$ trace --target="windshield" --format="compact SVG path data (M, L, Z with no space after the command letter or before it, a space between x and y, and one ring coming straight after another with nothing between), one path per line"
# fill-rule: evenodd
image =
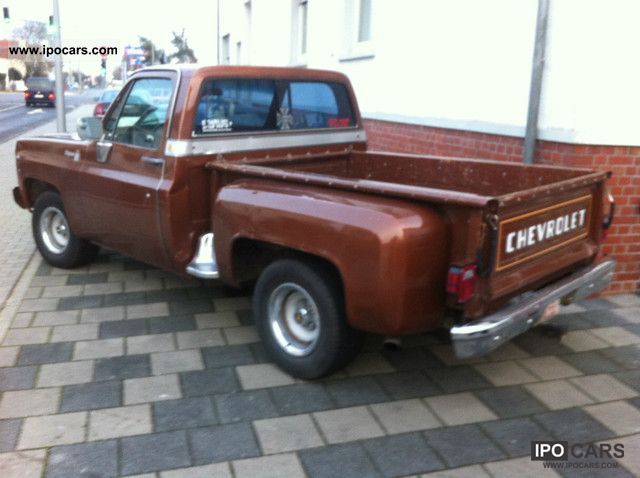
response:
M37 89L44 90L53 89L53 82L45 78L31 78L26 80L26 86L30 89Z

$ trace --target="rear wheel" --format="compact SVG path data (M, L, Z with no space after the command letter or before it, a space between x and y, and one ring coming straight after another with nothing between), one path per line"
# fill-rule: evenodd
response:
M345 318L342 293L338 279L327 266L319 262L284 258L269 265L260 276L254 292L254 310L258 331L267 351L279 366L293 376L308 379L321 377L337 370L349 363L360 350L363 335L351 328Z
M74 235L69 226L62 201L58 193L51 191L44 191L37 199L34 206L32 221L33 236L39 251L45 260L53 266L63 268L73 268L91 262L98 253L99 247Z

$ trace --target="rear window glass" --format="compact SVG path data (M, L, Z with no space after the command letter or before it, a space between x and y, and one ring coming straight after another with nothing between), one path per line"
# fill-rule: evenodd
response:
M235 132L275 131L347 127L355 126L355 120L347 92L345 86L339 83L302 81L251 79L211 79L204 82L201 92L193 128L194 135L202 135Z
M35 89L46 90L53 89L53 82L46 78L33 77L35 78L30 78L26 80L26 86L30 89Z

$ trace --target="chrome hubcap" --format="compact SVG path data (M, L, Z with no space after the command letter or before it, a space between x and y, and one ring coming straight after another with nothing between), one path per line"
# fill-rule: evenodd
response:
M310 354L316 346L320 332L320 317L316 303L305 289L294 283L284 283L277 287L271 294L268 301L268 310L270 326L278 345L289 354L295 356L304 356Z
M46 248L53 253L61 255L67 247L70 240L68 223L63 213L56 207L50 206L44 210L40 218L39 225L41 238Z

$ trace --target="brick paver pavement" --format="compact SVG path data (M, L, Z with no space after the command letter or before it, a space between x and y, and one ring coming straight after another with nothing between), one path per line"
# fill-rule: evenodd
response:
M270 363L256 337L248 296L215 283L183 280L116 254L102 253L94 264L72 271L54 269L37 259L26 272L24 293L0 346L0 475L4 478L98 476L192 477L197 476L245 477L472 476L575 476L585 468L551 469L529 459L530 440L566 440L572 443L623 442L626 456L617 461L617 468L589 468L590 476L635 476L640 470L640 296L630 295L594 300L566 308L551 328L530 331L485 358L462 362L453 358L451 346L436 333L407 338L401 350L384 350L380 339L372 336L355 363L333 377L313 382L295 380ZM613 465L615 460L588 458L586 462Z

